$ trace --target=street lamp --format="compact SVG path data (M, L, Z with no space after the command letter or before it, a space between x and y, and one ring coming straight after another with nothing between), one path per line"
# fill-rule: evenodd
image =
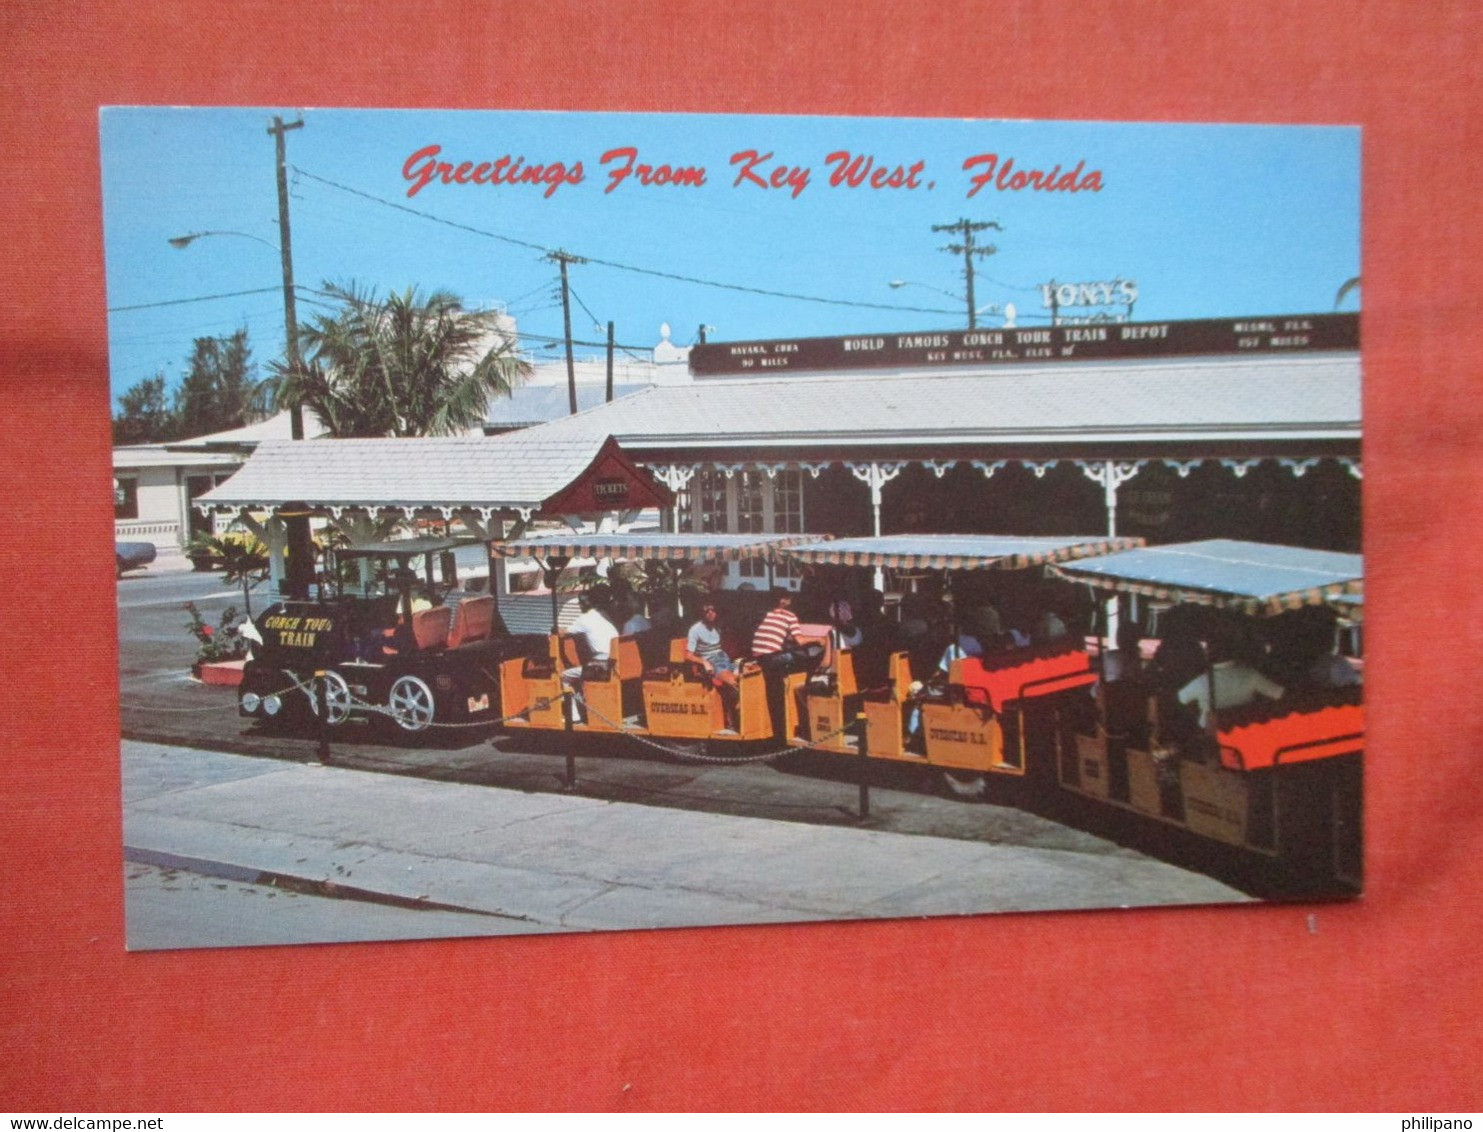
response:
M253 234L234 230L204 230L170 238L166 241L175 249L185 249L196 240L206 237L230 236L248 239L259 243L280 254L282 264L285 325L285 355L291 369L297 369L299 358L296 329L296 315L290 259L281 246ZM313 545L307 517L291 516L285 519L289 552L288 583L291 598L307 600L309 581L312 577ZM301 404L296 400L289 406L291 438L297 441L304 438L303 412Z
M942 295L958 303L965 303L964 296L957 295L935 286L911 280L893 279L887 284L893 289L899 289L909 286L920 287ZM972 326L974 317L985 314L992 315L999 315L1004 313L1001 307L997 304L990 304L970 311L970 327Z
M280 246L260 237L244 232L232 230L206 230L170 238L166 241L173 247L179 249L184 249L196 240L204 237L225 236L234 236L249 239L262 244L275 252L280 252Z
M285 354L290 368L296 368L299 359L296 328L296 308L290 255L282 246L250 233L234 230L204 230L170 238L166 241L175 249L185 249L196 240L209 237L228 236L248 239L261 244L280 254L282 268L285 323ZM291 439L302 439L304 435L302 409L296 400L290 407Z
M178 249L184 249L201 237L232 236L256 241L278 252L280 257L285 324L285 358L290 371L297 372L300 367L287 186L285 136L288 131L303 127L302 119L286 124L280 116L275 116L267 132L275 138L276 173L279 216L280 242L276 244L252 234L235 230L206 230L169 238L167 243ZM292 515L285 518L289 555L287 584L290 598L307 601L314 570L314 552L307 515ZM302 404L296 399L290 406L291 439L304 439Z
M256 235L234 230L204 230L170 238L166 241L175 249L185 249L196 240L207 237L229 236L248 239L259 243L280 254L283 270L283 287L285 322L285 354L290 368L296 368L299 359L296 329L296 310L293 289L291 262L281 246ZM290 407L291 439L304 439L302 407L296 400Z

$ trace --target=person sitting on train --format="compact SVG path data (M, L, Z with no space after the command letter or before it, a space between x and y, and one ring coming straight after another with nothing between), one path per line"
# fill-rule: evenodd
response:
M634 636L652 629L652 621L645 615L641 600L631 594L618 605L618 615L622 617L621 636Z
M773 595L774 605L758 625L752 639L751 652L763 671L774 736L786 738L782 733L784 720L783 683L785 675L807 666L823 654L822 646L803 645L798 641L799 619L793 612L793 595L785 589L776 589Z
M863 689L880 689L886 685L891 654L903 645L899 623L886 618L883 611L883 598L879 590L867 589L863 593L857 607L853 609L853 623L861 638L859 643L851 646L857 681Z
M1208 726L1211 710L1219 711L1249 704L1259 696L1279 700L1285 693L1285 688L1263 674L1259 667L1261 650L1251 635L1239 633L1232 639L1219 636L1211 642L1212 663L1208 671L1197 675L1180 688L1177 697L1180 703L1192 705L1197 709L1197 724L1202 730ZM1211 686L1215 700L1211 704Z
M1063 641L1070 637L1070 631L1057 610L1053 608L1047 608L1042 614L1032 630L1030 643L1037 645L1045 645Z
M1336 633L1337 616L1332 609L1321 606L1307 606L1278 615L1267 624L1267 633L1271 648L1266 671L1277 682L1289 688L1315 690L1354 686L1362 682L1359 672L1349 660L1336 652Z
M776 667L793 662L800 621L793 611L793 595L787 590L779 589L772 592L773 606L764 616L754 632L751 647L751 654L760 661L766 660L765 669L769 665Z
M863 643L865 634L860 625L856 622L851 604L845 599L841 597L830 604L830 621L835 637L836 649L855 649Z
M590 664L606 662L611 658L613 646L619 634L610 614L611 593L607 586L600 584L579 594L578 601L581 612L567 629L567 635L575 642L579 664L564 670L562 676L563 683L574 688L580 688L584 670ZM572 717L574 721L578 718L575 699L572 704Z
M1309 686L1321 689L1351 687L1364 683L1360 672L1349 658L1337 652L1333 652L1319 658L1312 663L1306 673Z
M950 641L940 656L937 667L938 673L945 677L949 672L953 661L971 657L983 657L986 651L997 651L1011 640L1003 632L999 611L993 605L982 605L965 612L956 637Z
M685 659L700 666L716 689L720 692L728 729L737 730L738 677L735 663L723 648L717 607L713 601L706 600L702 605L700 618L691 627L686 637Z

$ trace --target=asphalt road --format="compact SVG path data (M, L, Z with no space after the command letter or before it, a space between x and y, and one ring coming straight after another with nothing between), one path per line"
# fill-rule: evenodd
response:
M351 722L335 731L330 756L334 766L539 793L563 791L568 752L574 754L579 796L684 810L1098 854L1149 855L1218 879L1245 892L1272 895L1276 890L1260 863L1179 832L1130 819L1063 792L1013 780L992 779L989 803L970 803L947 796L939 775L926 768L849 760L805 751L747 764L698 761L678 751L653 749L626 737L505 734L494 728L445 732L418 745L391 745L364 723ZM126 738L299 762L315 760L316 741L262 733L237 715L234 689L203 686L188 675L196 649L182 604L193 599L212 622L228 604L242 605L240 592L222 584L219 575L148 573L124 578L119 583L121 731ZM870 785L870 817L860 819L860 774ZM253 609L260 610L267 600L259 594Z

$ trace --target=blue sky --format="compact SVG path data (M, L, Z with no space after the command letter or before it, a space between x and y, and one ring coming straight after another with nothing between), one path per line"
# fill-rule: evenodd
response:
M938 249L957 238L930 229L963 218L1003 225L978 237L999 249L976 265L976 304L1016 304L1020 325L1046 324L1038 283L1132 279L1138 284L1137 320L1292 314L1331 311L1339 286L1359 273L1360 135L1354 128L686 115L258 109L108 108L100 116L113 393L161 371L176 385L196 338L246 328L259 367L282 355L284 335L273 140L266 131L274 113L306 124L288 135L292 245L301 321L318 311L311 288L351 281L378 289L450 289L471 305L506 302L524 334L558 339L563 333L555 267L540 250L557 248L616 265L572 265L574 338L598 341L595 323L615 322L618 343L648 348L666 321L683 346L706 324L712 341L962 328L963 259ZM429 183L409 199L408 158L432 144L451 165L520 157L527 166L582 165L581 183L493 185ZM986 153L1024 170L1097 172L1100 189L1069 192L986 185L975 194L964 161ZM868 155L888 170L922 163L914 188L831 187L829 153ZM641 185L633 174L610 191L608 150L636 147L638 163L705 170L705 185ZM809 171L803 191L738 183L733 155L749 150L774 156L754 167L763 180L778 166ZM178 251L168 238L205 230L245 233L202 239ZM561 356L533 338L524 344L536 359ZM757 291L824 297L826 304ZM892 290L893 278L920 284Z

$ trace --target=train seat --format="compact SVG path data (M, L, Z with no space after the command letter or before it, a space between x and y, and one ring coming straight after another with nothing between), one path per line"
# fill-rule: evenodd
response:
M495 599L493 595L484 595L479 597L467 598L459 604L447 642L449 648L455 648L467 643L488 640L492 635L495 610Z
M412 620L413 633L418 649L422 651L443 647L447 644L453 613L451 607L444 605L414 612Z

